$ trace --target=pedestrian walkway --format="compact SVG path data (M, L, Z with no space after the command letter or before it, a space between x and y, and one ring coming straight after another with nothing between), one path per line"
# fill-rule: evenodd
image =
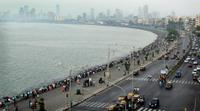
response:
M85 107L98 108L107 108L111 103L95 102L84 102L78 105L80 107Z
M140 107L137 111L164 111L166 110L157 109L153 109L144 107Z
M189 85L200 85L200 84L194 81L182 80L168 80L173 82L171 83L181 84L183 84L186 85L184 84ZM158 79L156 78L152 78L150 79L146 77L147 78L132 78L130 77L125 80L130 80L141 81L154 82L158 82Z

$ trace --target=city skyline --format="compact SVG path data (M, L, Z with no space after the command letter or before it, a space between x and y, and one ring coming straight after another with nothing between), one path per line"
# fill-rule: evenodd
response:
M184 0L186 1L178 0L174 1L172 0L164 1L158 0L154 0L150 2L150 0L142 0L138 1L134 0L126 0L126 2L117 0L111 0L107 1L103 0L86 0L82 1L78 0L69 1L59 0L49 0L47 5L46 6L47 2L46 0L41 1L37 0L32 1L24 0L17 0L14 2L10 0L6 0L8 1L0 1L0 12L9 10L11 13L16 14L19 12L19 8L22 6L27 5L30 7L35 8L37 12L40 11L48 12L49 11L55 11L56 9L56 5L59 5L60 14L65 15L63 16L71 15L74 17L83 13L90 13L90 9L93 8L95 9L95 13L101 13L99 12L108 13L106 12L107 10L111 11L109 13L114 13L116 8L117 9L121 9L123 11L124 15L130 15L128 14L138 15L138 8L147 4L149 12L159 12L161 17L162 16L166 16L171 15L173 11L174 11L176 15L181 16L194 16L200 12L200 9L198 8L198 4L200 4L200 1L192 0ZM176 4L182 4L180 5L176 6L178 5Z

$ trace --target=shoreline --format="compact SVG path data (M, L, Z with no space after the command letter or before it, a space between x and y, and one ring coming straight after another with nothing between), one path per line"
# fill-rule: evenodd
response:
M156 34L157 36L157 38L151 43L146 46L144 46L141 50L143 50L150 47L152 45L158 40L160 40L160 36L162 39L162 34L160 33L156 33L156 30L153 32L149 30L145 29L141 29L139 30L149 31ZM118 58L111 61L110 64L114 61L120 61L118 60L123 59L127 57L128 55L129 57L129 54ZM104 66L107 64L102 64L100 65L96 65L91 67L85 70L91 69L97 66ZM19 93L19 95L26 92L26 91L30 91L32 89L28 89L25 91L21 91L23 92ZM50 86L47 84L52 83L53 83L53 81L51 82L46 83L46 86ZM65 79L67 77L63 77L63 78L64 79L60 80L57 81L61 81ZM123 27L126 28L135 28L133 27ZM116 27L122 27L120 26L113 26ZM39 88L40 86L37 87L37 88L33 88L35 89ZM136 52L141 51L139 50L137 50ZM82 25L86 25L88 24L84 24ZM96 26L100 26L102 25L98 25ZM77 75L76 73L74 76ZM13 97L16 96L15 94ZM134 29L139 29L137 28L136 28ZM115 63L114 65L116 65Z

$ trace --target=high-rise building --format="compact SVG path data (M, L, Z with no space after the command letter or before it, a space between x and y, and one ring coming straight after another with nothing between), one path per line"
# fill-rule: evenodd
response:
M148 5L144 5L143 8L143 15L144 13L143 17L145 18L148 18L149 13L148 10Z
M91 21L92 20L95 20L95 12L94 8L91 8L90 13L91 18L90 16Z
M84 16L82 17L85 22L87 19L87 14L84 12L82 15Z
M115 17L116 19L120 19L123 18L123 14L122 10L118 9L115 9Z
M60 14L60 5L57 4L56 7L56 15L59 16Z
M106 14L107 18L110 18L110 11L111 10L107 9L107 13Z
M141 7L138 7L138 17L140 17L141 18L143 14L142 9Z
M200 14L198 14L195 19L195 27L200 26Z

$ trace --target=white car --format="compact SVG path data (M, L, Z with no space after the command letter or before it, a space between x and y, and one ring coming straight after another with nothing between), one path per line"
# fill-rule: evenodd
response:
M198 77L197 80L200 84L200 77Z
M200 69L200 65L198 65L196 69L199 71Z
M198 63L199 62L195 61L194 60L193 65L198 65Z
M190 62L186 59L186 60L183 61L186 63Z
M190 60L194 61L196 59L194 57Z
M185 59L189 61L191 58L189 56Z
M195 71L192 72L193 76L194 75L198 73Z
M196 68L192 71L197 72L197 68Z

